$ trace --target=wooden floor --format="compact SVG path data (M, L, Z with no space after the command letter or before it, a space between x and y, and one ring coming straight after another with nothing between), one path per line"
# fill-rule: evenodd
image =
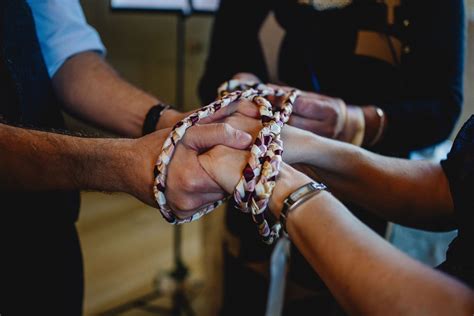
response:
M85 270L85 315L97 315L109 309L151 292L154 288L153 282L158 275L164 276L172 269L173 226L165 222L157 211L124 194L108 194L88 192L82 194L82 202L80 218L78 226L83 251ZM215 295L205 295L214 288L219 269L215 259L220 243L215 236L220 232L206 227L218 227L223 214L217 210L214 215L204 220L182 226L183 236L183 257L190 270L190 283L198 291L193 304L197 315L211 315L216 312L217 304ZM136 309L122 315L152 315L147 312ZM170 305L170 300L162 299L157 301L158 305ZM204 246L214 244L213 248Z

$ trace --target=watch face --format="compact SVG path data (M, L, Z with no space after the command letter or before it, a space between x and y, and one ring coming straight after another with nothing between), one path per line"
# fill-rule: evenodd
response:
M296 202L300 197L304 195L307 191L306 187L304 188L303 188L293 193L290 197L292 203Z
M314 183L309 183L298 189L290 195L291 202L293 203L299 199L310 191L315 188L315 187Z

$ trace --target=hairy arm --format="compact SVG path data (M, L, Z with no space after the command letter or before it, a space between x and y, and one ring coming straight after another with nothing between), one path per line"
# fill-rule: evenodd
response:
M80 118L123 136L132 137L138 137L142 135L142 129L145 117L151 107L157 104L159 100L150 94L139 89L126 81L98 54L94 52L84 52L73 56L65 62L53 77L53 85L58 96L63 103L67 111ZM184 116L175 110L169 110L164 112L158 124L157 129L168 128Z
M154 178L153 171L160 149L170 129L161 130L137 139L114 139L84 138L23 129L0 124L0 191L27 191L79 189L129 193L150 206L157 206L152 191ZM249 147L251 136L224 124L205 124L191 127L177 147L169 167L166 194L170 204L175 210L178 216L186 217L193 213L196 208L223 198L222 189L202 169L197 160L197 155L218 144L241 149Z
M84 138L12 127L0 123L0 187L4 190L44 190L57 189L61 190L78 189L85 189L109 191L125 191L125 183L127 179L127 167L133 163L133 156L131 152L131 141L123 139L110 139Z

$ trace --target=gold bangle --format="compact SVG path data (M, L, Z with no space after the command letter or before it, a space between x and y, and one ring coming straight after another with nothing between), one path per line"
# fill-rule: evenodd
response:
M371 147L378 143L382 137L385 125L385 114L383 110L381 108L377 107L376 108L376 113L379 118L379 126L377 132L372 140L369 145Z
M357 121L358 123L357 129L350 143L357 146L361 146L363 142L364 138L365 130L365 118L362 109L359 107L355 107L352 109L356 111L358 116L359 116Z

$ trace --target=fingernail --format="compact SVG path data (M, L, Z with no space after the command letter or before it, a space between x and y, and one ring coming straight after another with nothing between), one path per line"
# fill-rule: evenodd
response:
M252 140L252 136L249 134L243 131L239 130L237 130L237 138L245 144L249 144Z

